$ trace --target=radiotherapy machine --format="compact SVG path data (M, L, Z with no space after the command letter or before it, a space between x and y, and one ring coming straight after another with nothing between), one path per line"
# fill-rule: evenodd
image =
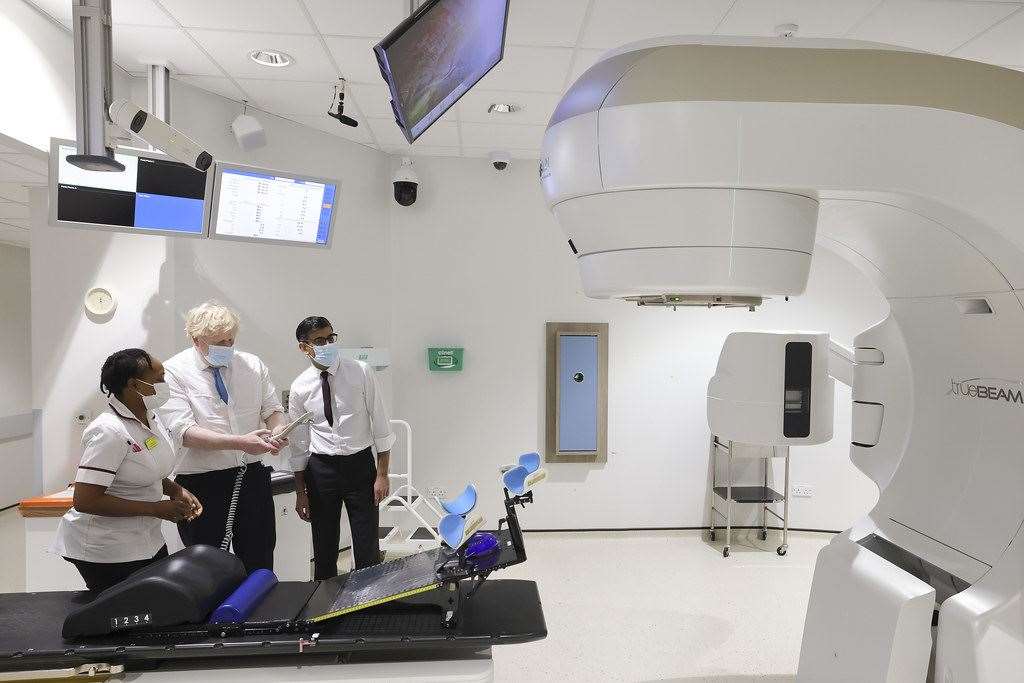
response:
M1018 680L1024 667L1024 398L1024 306L1024 73L978 63L851 41L705 38L663 38L613 50L580 77L559 102L545 135L539 176L549 205L565 232L587 295L652 305L761 306L766 298L801 294L815 248L830 248L864 270L890 302L890 315L854 340L852 461L881 489L876 508L818 555L797 676L801 681L1001 681Z

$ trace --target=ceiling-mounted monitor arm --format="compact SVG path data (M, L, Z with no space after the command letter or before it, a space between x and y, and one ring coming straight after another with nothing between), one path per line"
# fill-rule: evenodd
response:
M108 143L107 129L108 115L107 110L112 100L112 68L111 7L110 0L76 0L73 9L73 22L75 77L77 154L68 156L69 163L87 170L120 172L125 170L124 165L115 160L113 146Z

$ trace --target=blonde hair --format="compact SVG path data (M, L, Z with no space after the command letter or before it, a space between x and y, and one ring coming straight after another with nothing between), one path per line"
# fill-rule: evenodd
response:
M191 309L187 314L185 324L185 332L192 339L217 336L237 331L240 321L238 315L229 308L215 301L208 301Z

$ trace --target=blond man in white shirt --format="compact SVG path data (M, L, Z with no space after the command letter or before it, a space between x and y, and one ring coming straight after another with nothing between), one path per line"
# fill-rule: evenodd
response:
M209 301L188 312L185 328L193 346L170 358L164 366L171 397L159 412L171 435L182 448L182 458L175 472L175 480L194 494L201 502L205 513L197 519L179 523L179 532L185 545L204 544L218 546L230 530L233 550L249 572L262 568L273 570L273 553L276 542L275 519L270 482L271 469L259 460L264 453L277 454L286 441L273 438L272 433L285 425L285 415L265 365L257 356L234 349L239 326L239 317L226 306ZM229 509L236 477L244 471L234 522L228 529Z
M320 580L336 576L340 533L340 516L343 508L347 509L352 537L354 561L357 569L378 563L380 559L378 532L378 505L389 493L388 473L390 450L396 440L373 368L364 362L342 358L338 354L337 337L328 319L313 315L303 320L295 331L300 350L312 363L291 385L289 397L289 418L294 420L308 412L313 414L308 429L297 432L289 461L296 480L296 510L301 518L311 523L314 552L315 579Z

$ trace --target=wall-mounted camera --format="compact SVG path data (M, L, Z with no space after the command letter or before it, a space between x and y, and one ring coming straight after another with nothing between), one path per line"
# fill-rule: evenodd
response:
M490 158L492 167L498 172L504 172L509 168L511 161L511 157L509 153L505 151L496 151L491 153Z
M394 199L400 205L405 206L409 206L416 202L419 179L413 168L413 163L411 159L403 156L401 165L393 177Z

